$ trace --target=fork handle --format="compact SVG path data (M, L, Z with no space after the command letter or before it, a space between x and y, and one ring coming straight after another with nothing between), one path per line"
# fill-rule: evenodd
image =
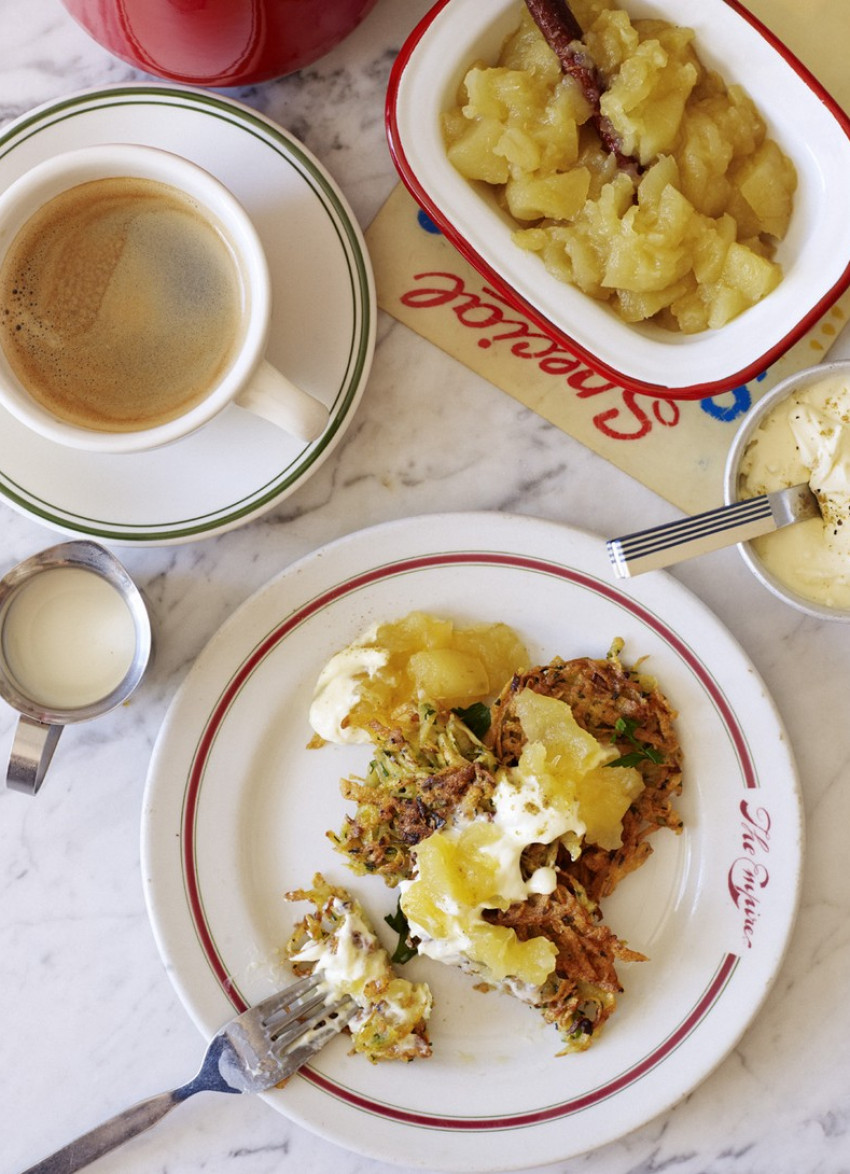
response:
M154 1125L186 1097L186 1089L179 1089L153 1096L123 1111L26 1170L22 1174L72 1174Z

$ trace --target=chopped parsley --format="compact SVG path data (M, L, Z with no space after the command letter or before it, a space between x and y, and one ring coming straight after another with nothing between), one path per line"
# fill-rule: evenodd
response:
M608 766L634 767L647 760L656 763L663 763L664 758L660 751L638 740L635 733L638 724L631 719L620 717L615 724L616 735L625 739L633 746L633 750L606 764ZM617 736L613 736L611 742L617 742Z
M489 707L479 701L465 708L456 708L452 711L460 718L475 737L481 739L487 734L491 723L491 716Z
M391 958L391 962L402 965L418 954L415 946L411 946L409 940L409 923L398 902L395 913L385 916L384 920L400 937Z

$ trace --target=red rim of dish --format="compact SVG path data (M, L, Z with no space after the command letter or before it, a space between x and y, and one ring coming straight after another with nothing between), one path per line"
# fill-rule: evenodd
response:
M413 53L435 19L452 0L438 0L403 44L391 71L385 104L385 122L389 149L400 178L416 202L466 260L513 306L556 341L585 362L594 371L628 390L668 400L699 400L727 391L760 375L805 334L823 315L850 285L850 261L838 280L782 339L736 373L715 381L672 388L629 377L603 361L559 328L504 281L457 230L428 196L407 159L396 118L398 92L402 77ZM850 118L802 62L756 17L737 0L722 0L769 43L827 108L850 140Z

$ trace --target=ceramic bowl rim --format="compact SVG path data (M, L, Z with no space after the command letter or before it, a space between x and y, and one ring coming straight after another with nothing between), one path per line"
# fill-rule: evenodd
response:
M769 413L797 389L842 373L850 377L850 358L829 361L797 371L772 387L748 412L736 433L728 452L724 470L723 488L725 504L731 504L739 500L737 490L738 472L742 458L753 435ZM738 549L744 562L758 581L779 599L806 614L815 618L841 622L850 622L850 609L833 608L809 599L796 592L766 568L756 553L751 541L738 544Z

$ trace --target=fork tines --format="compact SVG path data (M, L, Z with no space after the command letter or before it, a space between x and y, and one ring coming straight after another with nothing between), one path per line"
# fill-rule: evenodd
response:
M334 999L323 983L321 975L313 973L255 1008L260 1014L260 1022L271 1052L281 1069L279 1080L284 1080L299 1068L347 1025L358 1010L357 1004L347 995L340 999Z
M332 1001L328 990L323 988L321 977L315 973L289 988L286 999L263 1014L263 1025L277 1052L282 1052L290 1042L321 1024L325 1019L336 1019L342 1010L350 1004L354 1005L348 996ZM339 1030L339 1025L334 1023L335 1030Z

